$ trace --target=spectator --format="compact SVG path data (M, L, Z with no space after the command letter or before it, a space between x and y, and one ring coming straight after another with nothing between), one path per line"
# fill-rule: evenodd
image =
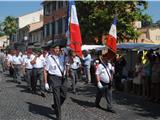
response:
M86 76L86 83L90 83L91 81L91 76L90 72L91 64L91 55L87 52L89 51L84 50L86 51L83 51L83 56L84 68L84 72Z

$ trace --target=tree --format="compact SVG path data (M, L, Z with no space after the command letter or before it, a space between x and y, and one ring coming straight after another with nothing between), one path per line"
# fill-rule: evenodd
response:
M151 16L149 16L146 14L145 14L141 17L143 18L142 21L142 26L144 27L153 25L153 22Z
M16 18L11 16L7 16L9 17L6 17L3 23L4 27L3 30L6 35L8 35L9 39L11 39L11 36L16 33L18 27L17 24Z
M3 30L4 26L2 22L0 22L0 37L4 35L5 34Z
M134 40L138 38L138 33L134 27L133 26L133 22L138 20L142 20L143 16L142 11L143 11L147 8L147 4L148 5L146 1L82 1L84 2L81 1L77 2L76 3L78 16L82 34L83 42L89 41L91 44L95 37L97 37L101 40L101 36L108 33L115 15L117 18L117 28L118 40L119 42L124 40L125 38Z
M156 20L156 25L160 27L160 20L158 20L157 22Z

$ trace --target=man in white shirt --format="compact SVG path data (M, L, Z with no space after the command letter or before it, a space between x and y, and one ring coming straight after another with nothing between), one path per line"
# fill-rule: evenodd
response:
M96 73L97 82L98 92L97 91L95 103L96 107L101 108L99 104L101 99L104 94L107 102L107 111L114 113L115 113L115 112L112 107L112 92L111 85L113 77L114 69L114 67L110 64L112 63L109 63L107 58L104 56L102 56L101 59L101 63L97 66Z
M61 106L64 102L66 98L66 96L67 90L65 77L66 73L66 65L65 57L64 55L60 55L60 46L58 44L54 44L51 49L51 54L48 56L44 74L45 74L45 88L48 89L49 89L48 82L49 80L50 86L52 89L54 100L54 105L51 107L55 109L55 113L57 118L57 120L61 120Z
M70 58L70 68L72 80L72 85L73 93L76 94L76 84L78 80L78 70L79 70L81 66L81 62L79 57L78 57L74 51L72 51L72 54Z
M13 66L11 64L12 59L13 55L13 51L15 50L10 50L7 55L6 60L7 67L9 70L9 74L12 78L13 77L14 71Z
M40 93L42 97L45 97L44 90L44 71L45 59L42 54L42 50L40 49L36 49L35 52L36 54L34 58L31 62L31 63L33 66L33 84L32 88L34 93L36 93L37 87L37 80L39 80L40 86Z
M24 66L25 70L26 74L25 72L26 79L28 90L32 90L32 88L31 84L33 81L32 82L33 72L33 64L32 66L31 62L34 58L34 55L32 55L32 51L28 50L27 52L27 56L28 57L24 58Z
M21 72L23 80L25 81L26 78L24 77L26 77L25 72L25 60L27 57L27 51L26 51L21 55L22 59L22 68Z
M84 72L86 76L86 80L87 78L86 83L90 83L91 81L91 75L90 71L91 65L91 59L92 61L91 56L88 52L89 51L84 50L86 51L83 51L83 56L84 68Z
M16 83L21 84L20 79L21 81L21 71L22 59L20 55L19 56L19 51L18 50L14 50L13 54L14 54L11 61L11 64L14 70L14 78L15 82L18 82Z
M1 48L0 55L0 72L3 72L4 70L4 61L5 55L3 50Z

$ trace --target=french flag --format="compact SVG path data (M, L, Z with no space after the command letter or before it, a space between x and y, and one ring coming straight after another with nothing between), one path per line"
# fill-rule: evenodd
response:
M116 22L116 17L114 17L114 19L113 24L112 24L110 29L109 34L107 37L107 41L106 45L115 53L116 53L117 49L116 43L117 37Z
M76 52L79 57L82 57L82 50L81 52L82 41L80 29L78 20L77 15L77 13L75 3L73 0L69 0L68 6L69 4L68 11L68 15L69 13L68 17L68 21L69 31L68 29L69 33L69 38L67 44L69 45L70 49Z

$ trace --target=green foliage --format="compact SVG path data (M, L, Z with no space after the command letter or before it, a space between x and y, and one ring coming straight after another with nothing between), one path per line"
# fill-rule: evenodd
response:
M11 36L12 34L16 33L18 27L17 26L16 18L12 17L13 16L9 16L7 17L6 17L3 23L4 25L4 29L3 30L6 35Z
M3 26L4 26L2 22L0 22L0 37L4 35L5 35L5 34L3 30Z
M133 22L138 20L142 20L144 17L142 13L147 7L147 5L148 5L146 1L138 1L134 0L136 1L82 1L76 2L77 12L81 29L83 41L83 43L93 43L94 41L94 37L98 37L101 41L101 36L104 34L108 34L110 28L113 21L115 15L117 18L117 27L118 41L122 41L125 39L123 38L135 40L138 36L138 33L135 28L134 30L133 23Z
M156 20L156 25L160 27L160 20L158 20L157 22Z
M142 17L142 26L144 27L148 26L152 26L153 24L153 22L151 16L149 16L146 14L145 13Z

